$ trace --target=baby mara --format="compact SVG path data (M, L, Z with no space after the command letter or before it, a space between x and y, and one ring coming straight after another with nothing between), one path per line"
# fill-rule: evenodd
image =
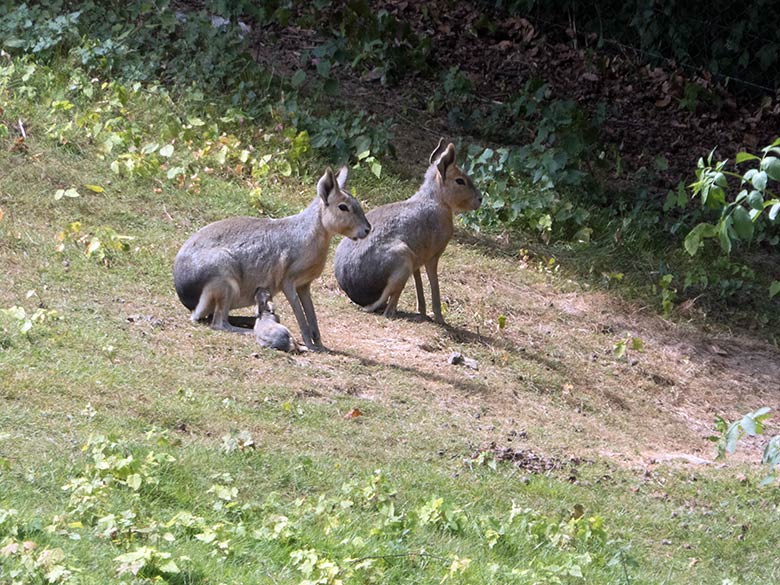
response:
M255 298L257 304L254 331L255 338L259 346L289 352L298 352L299 349L288 329L279 323L279 318L275 315L271 299L270 291L266 288L259 287L256 291Z

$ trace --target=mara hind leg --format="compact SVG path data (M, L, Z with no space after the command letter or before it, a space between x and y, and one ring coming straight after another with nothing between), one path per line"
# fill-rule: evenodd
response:
M213 281L206 285L201 293L199 301L191 316L191 321L196 322L206 318L210 313L212 316L211 329L242 333L247 333L251 330L231 325L228 320L229 313L234 301L238 298L240 290L237 282L230 279L223 281Z
M413 272L412 263L409 258L391 274L385 287L379 299L374 303L362 308L367 312L374 312L383 307L385 307L384 313L385 317L393 317L396 312L398 300L409 277Z

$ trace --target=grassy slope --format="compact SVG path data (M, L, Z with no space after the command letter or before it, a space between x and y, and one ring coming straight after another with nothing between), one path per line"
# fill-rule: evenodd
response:
M380 560L381 582L440 582L448 573L453 554L473 560L471 566L452 580L472 583L509 582L490 566L537 570L538 576L514 576L518 583L544 579L543 566L564 564L587 552L596 560L585 569L586 582L719 583L723 577L757 584L776 581L771 518L776 514L777 494L736 482L735 469L648 464L650 453L709 452L704 440L712 414L729 396L713 397L703 388L728 373L738 407L757 407L766 397L760 376L735 368L724 373L696 343L698 331L671 326L573 282L486 242L454 244L447 254L441 276L450 328L404 318L390 322L356 312L338 291L329 269L314 290L328 352L294 357L257 349L250 338L218 333L190 324L172 289L170 267L178 246L198 226L227 215L254 212L241 182L208 175L197 195L151 178L117 178L89 143L63 148L44 138L45 114L30 107L29 152L14 152L10 137L0 142L0 260L6 285L0 288L0 305L55 308L62 319L35 324L29 336L7 334L0 352L0 458L0 507L19 510L16 539L64 549L64 562L85 583L107 582L116 571L115 556L146 543L191 558L178 582L299 582L306 573L294 568L289 552L314 547L346 567L345 556L370 556L423 550L442 559L412 556ZM93 433L119 435L137 456L156 448L174 456L139 493L116 485L98 506L99 516L134 509L137 528L165 522L182 509L204 517L210 525L245 523L248 534L270 522L268 493L278 492L279 509L291 517L322 495L339 500L344 481L369 482L375 469L383 469L409 533L377 530L384 513L371 500L360 513L309 514L289 541L265 540L231 532L227 557L176 525L173 544L138 533L108 539L70 507L62 485L83 473L89 457L80 448ZM587 515L603 516L610 544L584 540L558 546L518 535L509 544L488 548L479 517L507 518L513 503L533 509L555 527L580 503ZM136 239L106 267L86 257L75 243L56 253L57 232L76 219L86 227L109 226ZM534 475L500 462L495 468L463 462L491 440L563 460L563 470ZM435 493L466 516L463 527L447 530L445 520L428 527L412 520ZM311 198L316 176L277 183L271 208L297 210ZM357 190L368 203L399 199L414 191L415 185L393 177L382 184L358 176ZM640 335L648 347L634 366L610 356L613 342L626 334ZM237 487L241 512L213 508L215 482ZM249 431L257 448L227 454L221 449L224 434ZM451 349L480 360L478 373L445 364ZM606 564L626 544L638 565ZM0 578L7 580L19 557L5 554L0 560ZM76 185L83 196L54 201L54 190ZM585 456L571 482L569 455ZM162 447L146 433L152 428L165 435ZM506 331L495 330L499 314L509 317ZM282 320L292 324L290 310L280 301ZM364 415L349 421L343 414L358 407ZM511 431L524 431L529 437L508 442ZM85 190L85 183L105 186L103 194ZM341 526L327 528L327 518L338 519ZM409 289L402 306L414 307ZM0 540L12 535L0 523ZM673 349L688 341L693 350Z

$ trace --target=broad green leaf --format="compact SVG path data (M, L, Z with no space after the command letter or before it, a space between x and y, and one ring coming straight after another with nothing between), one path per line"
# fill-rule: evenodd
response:
M506 327L506 323L507 319L505 315L501 314L503 315L499 315L497 320L499 329L502 330Z
M751 160L758 160L759 157L750 153L746 152L741 152L736 154L736 163L739 164L746 161Z
M173 153L174 152L174 148L173 144L168 144L164 146L159 150L160 157L161 156L166 157L166 158L170 157Z
M720 244L722 249L726 254L730 254L732 248L732 244L729 232L729 226L731 218L729 215L725 220L720 222L718 233Z
M279 173L283 176L288 177L292 175L292 167L289 161L285 160L281 160L278 166Z
M217 152L216 156L216 160L219 165L224 165L226 160L228 149L227 145L223 145L221 149Z
M61 565L55 565L46 573L45 578L48 583L64 582L63 580L69 575L69 571L65 567Z
M770 221L774 221L778 216L778 213L780 213L780 202L773 203L768 214Z
M179 176L180 175L184 174L185 170L181 167L173 167L169 169L168 170L166 174L167 178L171 180Z
M747 196L747 202L750 207L756 210L762 210L764 203L763 197L761 192L754 190Z
M644 344L642 339L638 337L634 337L633 339L632 337L632 343L631 345L632 349L641 352L645 351L644 350Z
M141 150L141 154L145 154L144 155L153 153L159 148L159 144L155 143L149 143L145 145L144 145Z
M771 283L771 284L769 288L769 297L770 299L777 295L780 291L780 281L776 280Z
M126 481L128 486L133 490L136 491L140 488L142 483L142 477L138 474L132 474L128 476Z
M743 432L749 436L754 436L760 433L758 429L758 421L750 415L746 415L740 422Z
M700 223L691 230L686 237L684 243L685 248L689 255L694 256L700 248L703 239L709 237L714 237L717 233L717 229L714 225L706 223Z
M734 453L736 451L737 443L743 432L741 423L738 421L730 425L725 435L725 450L730 453Z
M55 200L59 200L63 197L76 198L81 196L75 188L70 188L66 190L60 189L56 191L54 196Z
M89 190L96 193L102 193L106 190L104 188L98 185L92 184L85 184L84 187Z
M756 420L761 421L765 420L769 415L771 411L771 407L764 406L749 414L750 417Z
M317 72L321 77L326 78L330 77L330 74L332 65L330 61L326 59L322 59L317 63L316 68Z
M767 181L767 174L764 170L760 172L756 173L751 177L751 181L756 190L763 191L766 189Z
M776 157L766 157L761 163L761 168L766 174L769 178L776 181L780 181L780 160Z
M371 171L377 178L381 178L382 169L382 165L377 161L375 161L370 164Z
M291 79L291 85L295 88L299 88L304 82L306 78L306 73L302 69L298 69L293 75Z
M361 135L356 138L354 142L354 146L355 152L359 153L370 152L371 144L371 140L370 136L365 135Z
M736 233L741 239L746 240L750 239L752 237L754 230L754 226L747 210L741 206L736 206L732 214L733 220L733 226Z
M613 345L613 353L616 358L620 359L625 355L626 347L626 340L622 340Z
M171 574L178 574L181 572L179 568L173 560L169 560L159 566L159 570L164 573Z
M778 137L771 144L761 150L766 153L766 152L773 151L775 147L776 147L780 146L780 137Z

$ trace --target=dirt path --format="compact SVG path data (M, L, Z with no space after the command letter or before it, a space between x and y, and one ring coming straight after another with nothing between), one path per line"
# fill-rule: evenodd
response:
M628 464L675 459L696 464L714 457L714 445L708 440L717 414L731 419L761 406L780 407L780 353L775 348L744 336L706 333L691 325L671 323L649 310L616 299L604 292L589 292L557 275L548 275L514 257L490 258L465 245L450 245L440 274L448 326L442 327L407 312L395 320L359 312L339 290L331 273L326 273L315 291L324 339L329 351L295 358L304 375L300 382L302 393L314 383L320 397L348 394L387 405L402 395L466 432L475 448L493 443L504 446L520 435L529 447L544 453L571 456L606 456ZM629 348L621 359L615 356L612 348L620 339L642 339L642 352ZM478 369L447 362L454 351L478 361ZM398 307L403 311L414 310L413 287L408 286ZM743 456L756 460L759 441L742 448ZM506 316L506 328L498 330L498 316ZM283 320L290 321L287 306L280 306Z

